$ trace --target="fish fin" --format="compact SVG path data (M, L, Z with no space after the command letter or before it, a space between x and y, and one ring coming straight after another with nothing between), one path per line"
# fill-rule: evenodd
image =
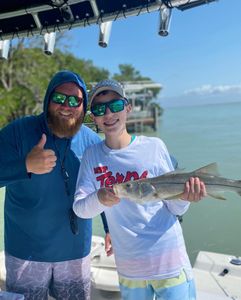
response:
M187 169L185 168L179 168L179 167L174 170L179 173L186 171L185 170Z
M208 195L213 198L221 200L227 200L225 197L219 194L212 192L213 193L208 192Z
M179 194L168 197L167 197L163 200L170 200L181 199L181 196L184 194L182 193Z
M210 164L209 164L205 166L194 171L194 173L198 175L198 173L207 173L213 175L219 175L218 166L217 168L217 163L212 163Z
M185 168L178 168L174 170L163 174L164 175L159 175L162 176L169 175L179 173L181 173L185 171Z
M240 190L238 191L237 192L241 197L241 190ZM239 181L240 182L241 184L241 181Z

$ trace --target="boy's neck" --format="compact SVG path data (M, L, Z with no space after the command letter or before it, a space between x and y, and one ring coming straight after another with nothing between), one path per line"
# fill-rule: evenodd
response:
M105 143L109 148L114 149L119 149L127 147L131 142L132 138L130 134L126 131L125 131L119 136L111 135L107 136L106 134L105 139Z

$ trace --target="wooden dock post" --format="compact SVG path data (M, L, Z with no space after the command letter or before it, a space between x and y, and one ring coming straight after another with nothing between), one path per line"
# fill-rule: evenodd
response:
M153 128L155 131L158 130L159 125L158 120L159 122L158 114L158 110L157 106L154 106L154 121L153 125L154 127Z

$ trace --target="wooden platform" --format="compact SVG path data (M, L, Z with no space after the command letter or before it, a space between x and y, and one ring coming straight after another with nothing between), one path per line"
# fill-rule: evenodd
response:
M126 124L129 131L139 132L143 132L144 130L144 126L149 126L155 130L157 129L156 120L152 117L149 117L145 118L132 118L127 120Z

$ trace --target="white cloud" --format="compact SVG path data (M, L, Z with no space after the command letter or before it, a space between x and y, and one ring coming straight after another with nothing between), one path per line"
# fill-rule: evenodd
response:
M181 94L173 96L166 97L162 95L159 99L161 106L166 107L176 106L197 105L214 104L234 102L241 102L241 84L239 85L220 85L216 86L208 85L204 85L198 88L187 90Z
M223 85L213 86L209 84L208 84L197 88L184 91L184 95L198 95L202 96L207 95L213 95L231 93L241 93L241 84L237 85Z

